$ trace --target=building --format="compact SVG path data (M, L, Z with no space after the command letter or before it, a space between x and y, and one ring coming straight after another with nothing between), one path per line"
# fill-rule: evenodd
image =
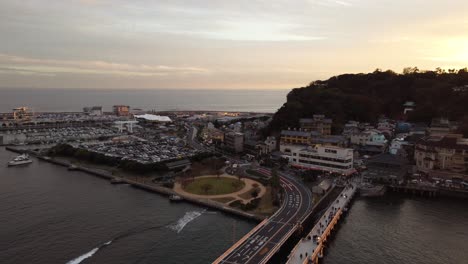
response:
M13 110L13 119L16 121L27 121L31 120L33 116L33 112L27 107L19 107L14 109Z
M325 179L321 181L319 185L315 186L312 188L312 192L316 194L323 194L327 192L332 187L332 183L329 179Z
M280 149L283 154L283 157L289 160L290 165L302 169L308 169L341 174L346 175L352 174L355 171L353 167L353 150L348 148L343 148L331 146L322 146L320 145L304 147L306 146L290 145L282 145Z
M390 144L389 151L389 153L395 155L402 150L404 146L408 145L408 142L405 141L401 139L397 138L394 138Z
M323 135L331 135L331 133L332 119L325 118L325 116L323 115L313 115L313 118L302 118L299 120L300 126L302 130L313 131L315 131Z
M359 122L357 121L348 121L344 126L342 135L348 137L349 137L353 134L356 134L360 132L359 126Z
M427 136L416 142L414 157L416 162L416 166L419 171L428 173L433 170L443 170L455 173L468 174L468 139L461 136L463 135L455 134L452 134L444 136Z
M350 142L352 145L365 146L371 146L382 147L386 145L387 141L385 137L380 131L374 130L366 130L368 131L359 132L361 133L352 134L350 138Z
M269 154L276 150L277 146L277 143L275 137L267 137L267 139L266 140L262 142L260 141L255 143L255 155L260 155ZM245 148L244 151L250 154L254 155L254 154L248 152L252 152L247 149L247 148L251 148L251 146L247 146L249 140L246 140Z
M237 153L243 152L244 142L244 136L242 133L236 132L229 132L224 134L224 143L226 148L230 151Z
M277 149L277 141L275 137L271 136L269 136L264 142L267 148L267 153L273 152L273 151Z
M452 124L448 119L444 118L433 118L430 126L427 130L428 135L431 136L444 136L454 132L458 128Z
M115 115L120 116L128 116L130 113L130 107L126 105L114 105L113 107L113 111Z
M409 101L408 101L404 103L403 107L404 109L403 114L405 115L412 111L414 111L414 110L416 106L415 102Z
M381 132L379 133L385 134L389 136L391 136L394 134L395 130L395 124L390 122L391 121L386 120L386 121L379 122L377 125L377 130Z
M399 155L393 155L389 153L383 153L372 157L368 160L366 164L367 170L363 174L364 177L372 181L382 181L390 183L397 183L402 180L403 180L408 170L408 161L403 157Z
M163 116L150 114L145 114L141 115L134 115L134 116L137 120L142 121L148 123L170 123L172 122L171 118L167 116Z
M318 145L316 144L327 146L332 146L345 147L348 145L348 141L346 137L339 135L329 135L313 134L317 132L312 132L312 136L310 139L310 144L313 145Z
M281 134L280 143L281 144L295 144L306 145L310 144L310 139L311 141L312 134L310 131L300 130L282 130Z
M93 116L102 116L103 112L102 110L102 106L95 106L91 107L87 107L83 108L83 112L88 115Z

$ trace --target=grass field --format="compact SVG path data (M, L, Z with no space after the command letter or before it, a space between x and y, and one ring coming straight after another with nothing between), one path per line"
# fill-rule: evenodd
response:
M184 187L183 189L190 193L202 195L212 195L227 194L235 192L242 189L244 187L245 183L237 179L231 178L225 178L209 177L207 178L198 178Z

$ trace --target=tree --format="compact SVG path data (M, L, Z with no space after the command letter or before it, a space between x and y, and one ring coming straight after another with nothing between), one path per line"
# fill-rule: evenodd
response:
M277 171L277 169L275 168L271 170L271 173L270 184L272 187L273 188L279 188L280 186L280 181Z

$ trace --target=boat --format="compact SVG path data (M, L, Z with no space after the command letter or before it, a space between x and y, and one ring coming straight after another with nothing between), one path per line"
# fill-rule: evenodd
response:
M183 198L177 195L170 195L169 198L169 200L175 202L184 200L183 199Z
M23 154L16 157L12 160L8 162L8 166L15 166L28 164L33 162L32 161L27 154Z

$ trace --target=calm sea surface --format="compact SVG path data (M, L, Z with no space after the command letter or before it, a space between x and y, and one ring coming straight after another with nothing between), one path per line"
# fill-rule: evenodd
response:
M159 263L209 263L226 250L237 239L254 227L254 223L185 203L175 204L169 202L166 198L125 185L112 185L108 181L80 172L71 172L61 167L36 160L30 166L7 168L6 163L14 154L0 148L0 264L107 263ZM466 264L468 259L468 208L464 202L455 200L412 198L389 196L376 200L357 199L327 248L323 263L331 264L368 263Z
M255 223L242 220L217 212L183 203L173 204L164 197L125 185L113 185L105 180L79 172L71 172L61 167L36 160L30 166L7 168L5 163L16 155L0 147L0 263L4 264L105 263L139 264L148 263L209 263L215 259L233 244L233 239L238 239L254 227Z
M164 90L159 89L151 90L118 90L102 89L98 90L86 89L0 89L0 112L8 112L15 107L24 106L30 107L39 112L54 111L81 111L84 106L103 106L105 111L111 111L113 105L120 104L124 104L129 105L133 108L141 108L147 110L210 110L233 111L244 111L267 112L273 113L285 103L287 94L290 90L176 90L178 89Z

